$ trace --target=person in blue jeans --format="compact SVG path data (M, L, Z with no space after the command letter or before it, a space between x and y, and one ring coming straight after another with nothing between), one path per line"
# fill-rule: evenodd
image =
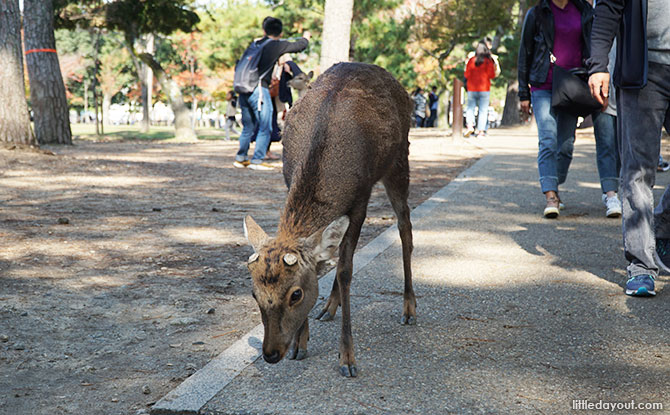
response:
M592 115L596 143L597 165L599 174L602 193L602 201L606 208L606 216L612 218L617 218L621 216L622 212L622 206L617 194L619 186L619 173L621 166L616 125L617 121L616 102L614 98L614 87L610 84L610 89L612 92L612 98L609 102L609 104L602 112L598 111ZM610 63L608 67L609 74L613 73L616 56L616 45L614 45L610 51L609 56Z
M666 188L658 205L654 208L653 190L660 151L660 140L663 124L670 112L670 17L670 0L600 0L596 5L596 13L591 40L592 54L589 60L589 85L593 96L605 107L610 99L610 75L607 70L608 53L617 34L617 57L613 79L618 91L616 96L618 113L617 132L620 141L621 155L621 180L620 193L623 204L623 230L624 254L628 261L625 294L633 296L655 296L655 283L660 267L670 273L670 186Z
M280 39L283 29L282 20L272 17L266 17L263 22L264 37L254 42L258 44L264 44L258 68L258 72L265 75L260 79L260 83L251 94L239 94L238 104L241 109L243 128L239 138L239 148L232 166L239 168L249 168L255 170L273 170L273 166L263 163L270 141L270 136L272 128L273 106L269 90L272 75L271 70L275 65L280 56L286 53L298 52L307 48L309 41L309 32L305 32L304 37L292 42ZM256 142L252 159L248 159L248 152L251 140L257 129Z
M572 159L577 118L565 112L555 110L551 107L553 64L569 69L582 66L584 59L590 56L589 42L593 12L592 6L583 0L541 0L538 4L529 10L524 21L518 63L519 96L522 110L527 113L534 112L538 129L538 167L541 189L545 196L546 202L543 214L547 218L557 218L561 210L564 206L559 197L558 186L565 182Z
M466 79L467 98L466 121L467 129L463 136L467 137L476 132L479 137L484 137L487 131L491 81L496 75L496 64L485 41L480 41L476 49L475 55L468 60L464 75ZM478 108L476 130L475 127L475 108Z

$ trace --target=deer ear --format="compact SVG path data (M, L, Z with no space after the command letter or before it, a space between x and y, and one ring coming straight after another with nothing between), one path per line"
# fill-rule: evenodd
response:
M322 231L318 231L308 238L307 245L312 251L312 255L318 263L328 260L335 256L336 253L349 225L349 219L347 216L343 216L335 220Z
M307 75L308 79L312 79L312 78L314 74L313 70L312 72L311 70Z
M263 231L261 227L256 223L250 215L247 215L244 220L244 232L245 236L250 244L253 248L255 252L259 252L260 248L265 244L268 238L267 234Z

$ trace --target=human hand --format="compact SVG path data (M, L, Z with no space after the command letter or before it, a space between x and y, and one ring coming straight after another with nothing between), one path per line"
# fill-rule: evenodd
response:
M303 37L309 41L311 38L311 32L310 32L307 30L306 29L303 33Z
M527 114L530 114L531 108L531 104L529 100L523 100L525 101L520 101L520 106L522 111Z
M610 79L610 74L607 72L599 72L591 75L588 82L591 94L602 106L603 110L607 108L608 104L609 91Z

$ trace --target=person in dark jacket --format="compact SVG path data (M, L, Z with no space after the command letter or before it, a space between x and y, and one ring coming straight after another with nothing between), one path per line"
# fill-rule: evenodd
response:
M543 213L546 218L557 218L563 205L558 194L558 186L565 182L572 157L577 118L565 112L552 110L551 105L553 70L553 64L569 69L583 66L583 61L590 56L589 42L593 13L592 6L583 0L540 0L537 5L531 8L525 17L518 59L519 96L522 110L530 114L531 104L537 122L539 143L538 162L541 189L546 199L546 205Z
M590 75L589 84L593 96L604 106L608 104L610 75L607 71L609 50L617 33L617 55L613 77L617 92L617 130L621 151L621 195L623 202L623 236L625 257L629 261L625 293L634 296L646 296L655 295L655 281L660 267L670 273L670 188L666 188L657 208L653 208L653 189L660 150L660 138L664 120L670 115L670 18L670 0L599 0L596 5L591 44L593 52L588 62Z
M292 42L280 39L283 29L282 21L273 17L266 17L263 22L263 29L265 36L261 39L254 41L258 44L264 44L258 68L259 74L265 74L262 78L259 86L250 94L240 94L238 103L241 109L243 129L239 139L239 149L235 157L234 167L241 168L249 167L254 170L272 170L273 166L263 163L270 140L273 110L269 87L272 75L271 70L281 55L287 53L298 52L307 48L309 41L309 32L305 32L304 37ZM258 130L254 152L250 161L247 155L250 143L257 128Z

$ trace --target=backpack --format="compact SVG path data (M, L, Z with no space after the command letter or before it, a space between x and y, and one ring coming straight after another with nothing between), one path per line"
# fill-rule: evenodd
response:
M241 94L251 94L259 84L260 80L272 69L272 67L267 71L259 76L259 66L263 48L273 39L268 39L260 44L254 41L250 45L245 51L235 67L233 87L234 91Z

